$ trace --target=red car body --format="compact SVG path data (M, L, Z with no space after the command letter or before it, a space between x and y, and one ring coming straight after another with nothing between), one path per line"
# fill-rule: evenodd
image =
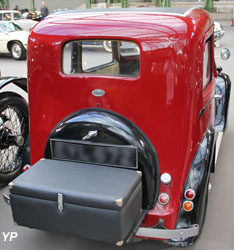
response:
M150 10L145 10L73 12L52 15L41 22L33 29L29 38L28 49L28 81L30 128L31 165L34 164L46 155L48 139L58 130L61 123L76 112L84 112L81 110L101 110L115 114L125 118L137 127L147 137L155 151L158 165L157 183L155 187L153 200L148 207L140 228L171 230L202 227L206 206L206 200L209 181L209 173L213 171L214 161L215 143L217 135L215 131L217 105L215 99L217 73L214 58L213 38L214 26L209 14L205 10L195 9L174 13L173 9L163 13L159 10ZM116 75L98 75L85 72L74 74L65 74L63 68L64 59L63 52L65 46L69 41L85 41L100 40L134 42L139 48L140 67L139 72L136 76ZM180 238L176 240L158 235L136 232L137 237L160 239L167 239L169 244L184 246L191 245L197 237L198 232L183 236L183 229ZM196 156L203 144L204 138L208 141L205 149L207 165L203 165L205 173L200 169L201 180L197 181L192 169L196 162ZM190 181L199 184L193 188L197 194L194 200L194 209L190 212L183 212L184 191L190 188ZM209 42L209 71L208 80L204 82L204 52ZM169 202L163 206L158 200L158 196L165 193L169 196ZM172 177L168 185L159 180L163 173L167 173ZM105 93L101 96L93 95L93 91L101 89Z
M186 16L155 13L106 13L96 15L92 14L76 14L54 18L49 18L37 26L30 36L28 48L28 67L31 143L31 163L33 164L43 157L45 146L50 133L60 120L77 110L96 107L98 103L101 108L111 110L129 119L143 131L154 145L158 155L161 173L168 172L174 177L170 186L160 185L160 192L167 192L170 196L170 202L166 208L157 203L156 207L149 212L144 223L148 227L156 225L159 218L165 219L165 227L171 229L175 227L181 199L182 192L193 158L204 135L209 126L214 124L215 104L214 99L210 104L215 92L215 79L216 73L214 60L212 61L213 73L212 80L208 88L203 92L202 80L203 54L205 42L213 33L213 24L207 12L200 10L194 10L187 13ZM139 76L135 78L119 77L75 75L71 76L64 75L61 70L62 55L61 51L65 43L72 39L105 39L130 40L136 42L141 50L141 67ZM106 94L103 98L97 97L91 95L92 89L104 89ZM199 113L210 102L209 107L198 122Z

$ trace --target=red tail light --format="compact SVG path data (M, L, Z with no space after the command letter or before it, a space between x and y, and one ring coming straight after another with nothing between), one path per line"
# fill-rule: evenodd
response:
M168 204L170 199L168 194L164 193L161 193L158 198L158 200L160 204L164 205Z
M23 172L27 171L30 167L31 166L27 164L22 168L22 172Z
M195 191L192 189L187 189L184 194L184 195L187 200L191 200L190 201L194 199L196 195Z

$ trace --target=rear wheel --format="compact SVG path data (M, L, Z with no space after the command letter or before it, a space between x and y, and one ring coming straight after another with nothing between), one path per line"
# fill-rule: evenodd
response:
M26 139L28 135L29 130L28 121L28 112L27 103L20 97L15 95L9 94L10 95L3 94L0 100L0 184L6 184L12 180L20 173L23 161L23 156L25 148L26 143Z
M11 46L11 54L13 58L13 59L18 60L22 60L26 59L26 51L22 44L23 43L21 43L17 41L15 41Z

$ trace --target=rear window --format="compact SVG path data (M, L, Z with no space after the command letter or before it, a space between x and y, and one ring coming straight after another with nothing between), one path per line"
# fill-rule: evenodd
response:
M68 75L75 74L83 74L120 76L124 76L135 77L139 75L140 67L140 50L137 44L133 42L128 41L114 40L77 40L69 42L64 46L63 51L63 60L62 67L63 73Z

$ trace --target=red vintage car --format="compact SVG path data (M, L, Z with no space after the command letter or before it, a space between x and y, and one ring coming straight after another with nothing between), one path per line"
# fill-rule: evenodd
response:
M52 15L38 24L33 30L29 38L28 49L28 82L31 168L19 176L9 184L10 198L5 193L5 199L10 201L14 221L19 225L45 230L71 234L80 237L112 243L121 246L135 237L162 240L170 245L183 246L192 245L200 234L204 223L207 205L210 173L215 171L216 154L218 150L217 141L226 128L231 83L229 77L219 68L217 73L214 57L214 25L207 11L199 9L149 9L71 11ZM11 103L7 107L7 92L3 95L6 105L1 107L0 133L1 151L11 153L9 149L13 145L19 149L14 154L12 172L6 167L1 169L0 181L8 182L18 174L18 170L28 159L23 152L30 145L26 138L28 133L26 103L14 93L14 98L21 100L21 105ZM21 117L22 125L19 131L14 132L5 124L11 119L3 111L10 106ZM26 90L26 79L3 79L0 83L1 88L11 82ZM108 51L102 44L109 44ZM6 176L10 173L12 178Z

